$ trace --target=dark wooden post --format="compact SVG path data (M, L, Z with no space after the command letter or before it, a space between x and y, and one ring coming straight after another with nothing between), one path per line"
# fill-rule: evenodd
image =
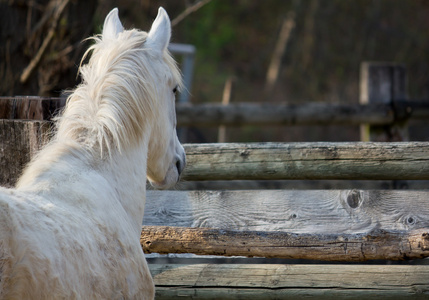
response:
M400 103L407 99L407 80L406 69L404 65L393 63L379 63L365 62L361 64L360 85L360 104L376 103L391 104L395 122L387 126L377 126L361 125L361 141L383 141L387 142L400 141L408 141L408 129L405 125L403 119L404 115L401 111L402 106Z
M40 149L44 145L49 141L49 139L51 128L51 122L40 120L24 120L0 119L0 186L10 187L14 186L24 167L29 161Z

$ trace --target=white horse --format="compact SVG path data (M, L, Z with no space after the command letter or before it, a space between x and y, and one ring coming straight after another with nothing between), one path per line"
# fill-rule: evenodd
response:
M52 140L26 168L15 189L0 188L0 299L153 299L154 285L139 242L145 202L146 177L157 188L168 188L177 182L185 165L185 153L176 136L175 93L181 85L180 72L167 50L171 32L170 21L166 12L161 7L149 33L136 30L124 30L118 16L118 9L113 9L105 19L102 35L95 38L90 61L81 67L82 82L69 98L63 114L57 121L57 131Z

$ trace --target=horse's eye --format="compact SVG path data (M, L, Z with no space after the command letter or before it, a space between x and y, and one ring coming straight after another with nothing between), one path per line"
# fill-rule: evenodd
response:
M177 86L173 89L173 93L176 94L178 90L178 86Z

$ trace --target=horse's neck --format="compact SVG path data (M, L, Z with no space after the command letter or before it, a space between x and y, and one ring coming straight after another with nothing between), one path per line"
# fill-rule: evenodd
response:
M119 153L114 153L109 164L103 164L102 172L114 189L120 202L130 218L138 227L138 231L140 235L146 197L147 151L147 147L141 147Z
M110 157L102 161L92 159L90 155L85 155L85 151L65 145L59 142L54 142L43 150L24 172L18 183L17 188L34 194L38 194L60 205L64 203L79 207L85 206L98 208L111 207L122 207L133 227L140 233L145 201L147 148L144 146L129 150L123 150L121 154L117 151L113 151Z

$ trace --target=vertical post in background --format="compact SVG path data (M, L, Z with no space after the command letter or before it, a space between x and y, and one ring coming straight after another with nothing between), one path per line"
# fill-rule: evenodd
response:
M391 104L394 120L391 124L384 126L372 126L365 124L361 125L361 141L391 142L396 141L409 141L408 130L403 121L403 113L399 110L403 107L401 103L408 98L407 93L407 79L406 68L403 64L389 63L379 63L365 62L361 64L360 77L360 104L375 104L373 103Z
M222 105L228 105L230 102L232 95L232 91L234 79L233 77L229 77L226 82L223 93L222 101ZM218 130L218 143L225 143L226 141L226 126L224 125L219 125Z
M189 98L192 85L195 56L196 50L195 46L187 44L180 44L170 43L168 48L171 53L175 55L182 55L183 59L181 65L184 83L184 90L180 93L179 97L178 102L182 104L186 104L190 102ZM186 142L187 138L187 132L186 128L181 128L177 129L179 139L182 143Z
M363 123L360 130L361 134L361 141L386 142L409 141L408 128L406 122L407 110L406 106L402 105L408 98L407 91L407 79L406 68L403 64L389 63L379 63L365 62L361 64L360 77L360 104L377 103L388 104L392 106L393 121L391 124L383 126L371 126ZM395 180L391 182L393 189L408 189L408 184L406 180Z

